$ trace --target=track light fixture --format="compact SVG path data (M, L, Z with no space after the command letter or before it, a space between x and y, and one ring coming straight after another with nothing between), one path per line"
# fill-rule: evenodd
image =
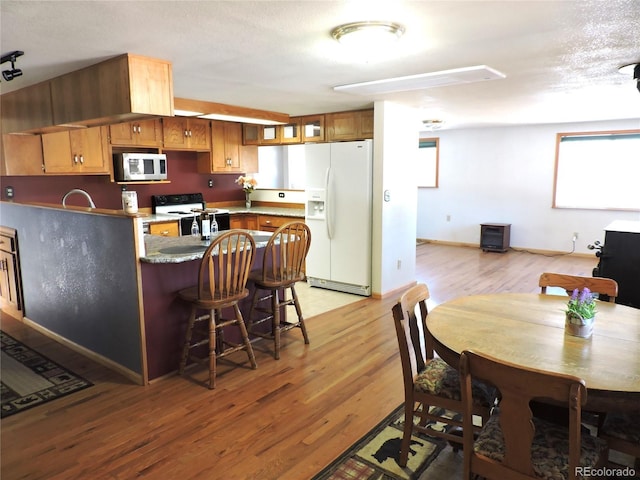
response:
M622 66L618 69L620 73L627 75L632 75L633 80L637 82L637 88L640 92L640 63L632 63L628 64Z
M14 51L2 56L0 64L1 63L3 64L10 61L11 65L11 70L3 70L2 72L3 80L10 81L17 77L21 76L23 74L22 70L15 68L15 64L17 57L24 55L24 51Z

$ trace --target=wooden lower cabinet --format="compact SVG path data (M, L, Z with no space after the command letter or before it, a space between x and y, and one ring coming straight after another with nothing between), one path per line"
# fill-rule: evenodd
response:
M258 230L265 231L269 231L274 232L278 228L283 225L290 222L297 221L302 221L304 220L298 217L294 217L271 215L258 215Z
M0 306L7 308L13 313L24 311L22 296L20 265L17 243L17 234L15 229L4 227L0 227Z
M169 221L167 222L155 222L149 224L149 232L151 235L170 236L179 236L180 234L179 221Z
M258 216L253 214L234 214L230 216L230 229L237 229L258 230Z

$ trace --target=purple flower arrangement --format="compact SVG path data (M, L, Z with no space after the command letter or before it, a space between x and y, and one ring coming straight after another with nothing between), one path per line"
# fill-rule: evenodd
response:
M594 318L596 311L595 295L586 287L581 290L575 288L567 305L567 316L571 322L583 325L588 321Z

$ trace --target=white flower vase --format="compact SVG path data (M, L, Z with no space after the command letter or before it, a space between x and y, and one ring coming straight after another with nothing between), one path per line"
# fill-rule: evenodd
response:
M584 338L588 338L592 336L595 317L589 318L584 318L577 314L572 312L567 312L565 327L565 331L568 335Z
M251 192L245 192L245 207L247 208L251 208L251 196L250 198Z

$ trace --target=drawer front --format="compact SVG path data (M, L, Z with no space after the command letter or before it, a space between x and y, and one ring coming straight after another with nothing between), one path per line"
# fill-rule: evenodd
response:
M258 218L258 229L264 231L274 231L281 226L285 224L294 221L298 221L302 219L295 217L278 216L266 215L260 215Z
M149 226L149 233L153 235L170 236L179 236L179 221L170 221L172 222L167 222L151 223Z
M0 235L0 250L1 250L8 253L16 253L16 248L15 237L8 236L4 235Z

